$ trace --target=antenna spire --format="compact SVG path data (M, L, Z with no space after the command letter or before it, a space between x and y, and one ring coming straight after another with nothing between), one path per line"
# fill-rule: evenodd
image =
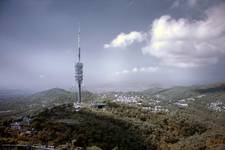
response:
M80 50L81 52L80 48L81 50L80 45L80 24L79 22L78 31L78 60L80 63Z

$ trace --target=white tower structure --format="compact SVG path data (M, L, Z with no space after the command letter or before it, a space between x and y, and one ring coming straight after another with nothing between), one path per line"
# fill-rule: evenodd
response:
M81 61L81 55L80 40L80 28L79 26L78 33L78 42L77 40L78 44L78 61L75 65L75 79L78 85L78 91L77 102L74 103L74 107L78 110L80 109L81 99L81 87L83 79L83 63Z

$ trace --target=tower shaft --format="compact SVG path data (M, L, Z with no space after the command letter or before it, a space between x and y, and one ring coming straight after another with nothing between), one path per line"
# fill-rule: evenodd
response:
M78 87L78 92L77 103L81 103L81 87L83 79L83 63L81 63L81 55L80 40L80 28L79 26L78 33L78 61L75 66L75 80L77 81Z
M81 84L78 84L78 103L81 103Z

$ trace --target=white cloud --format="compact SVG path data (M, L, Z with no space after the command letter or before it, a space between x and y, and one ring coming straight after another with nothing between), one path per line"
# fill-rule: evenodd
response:
M157 67L143 67L138 70L141 72L155 72L159 71L159 68Z
M138 67L137 69L136 67L132 69L132 72L137 72L138 71Z
M117 75L121 75L128 74L130 73L131 75L131 73L146 72L151 73L158 72L159 71L159 67L155 66L150 66L152 67L143 67L139 68L135 67L134 68L130 70L126 70L126 69L122 71L114 73Z
M198 6L199 2L199 1L203 1L205 0L174 0L170 8L172 9L177 8L181 6L183 6L193 8L197 6Z
M157 67L149 67L144 70L147 72L156 72L160 69Z
M177 20L168 15L160 17L159 19L154 20L150 33L151 37L146 47L142 48L143 53L152 55L161 60L163 65L173 66L186 68L189 67L196 67L208 64L213 64L217 63L220 55L225 53L225 5L219 5L221 6L211 8L205 12L205 19L201 20L190 20L182 18Z
M124 71L123 69L122 74L126 74L130 72L131 71L125 70Z
M124 70L116 72L115 74L118 75L126 74L130 73L130 71L125 69Z
M142 32L133 31L129 33L128 34L122 33L121 33L109 44L104 44L104 48L124 48L134 43L135 42L140 42L144 41L145 37L145 34L141 33Z

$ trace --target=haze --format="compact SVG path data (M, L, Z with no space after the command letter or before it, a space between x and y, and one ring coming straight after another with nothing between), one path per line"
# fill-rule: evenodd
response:
M84 64L84 89L92 90L106 88L118 90L124 87L132 89L147 87L153 84L165 86L182 85L205 84L219 82L225 82L225 2L221 0L165 0L161 1L153 0L68 0L64 1L60 0L0 0L0 88L6 88L39 90L56 87L65 88L69 89L75 85L74 74L74 63L77 62L77 32L79 22L81 27L81 59Z

